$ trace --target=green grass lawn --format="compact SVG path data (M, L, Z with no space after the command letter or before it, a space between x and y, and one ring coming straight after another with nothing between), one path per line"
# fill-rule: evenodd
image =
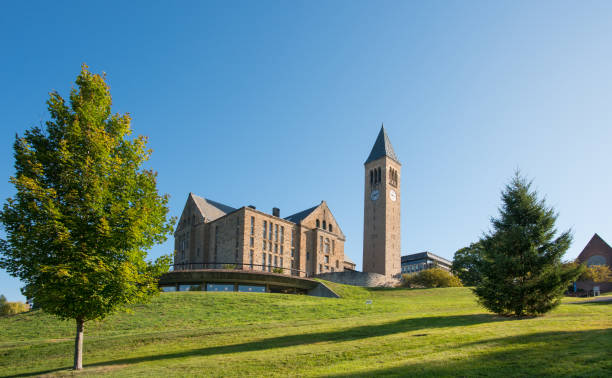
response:
M363 289L329 283L330 288L345 297L338 299L276 294L191 292L163 293L147 305L134 306L132 314L117 314L101 322L90 322L85 325L84 370L79 375L162 376L363 376L381 375L396 376L426 375L431 376L612 376L612 302L585 303L569 298L553 312L543 317L516 320L493 315L480 308L469 288L425 289ZM0 375L68 375L72 364L74 323L62 321L38 311L0 318ZM364 304L370 298L373 305Z

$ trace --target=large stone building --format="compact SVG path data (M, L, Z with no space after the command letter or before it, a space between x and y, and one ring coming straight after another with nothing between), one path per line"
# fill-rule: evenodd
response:
M401 185L401 165L394 151L383 125L371 151L364 164L365 168L364 213L363 272L376 273L389 277L399 277L401 270L401 224L400 219Z
M280 209L274 208L271 214L265 213L251 206L242 207L237 209L190 193L175 231L175 249L174 270L217 269L235 269L263 271L306 277L321 273L343 271L345 266L344 255L344 247L345 237L325 201L316 206L284 218L280 218Z

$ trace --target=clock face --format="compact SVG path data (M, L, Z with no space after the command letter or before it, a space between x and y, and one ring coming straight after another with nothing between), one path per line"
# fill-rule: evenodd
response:
M377 190L375 190L371 192L371 196L370 196L372 201L376 201L379 197L379 191Z
M389 196L390 194L390 198L392 201L396 201L396 192L393 190L391 190Z

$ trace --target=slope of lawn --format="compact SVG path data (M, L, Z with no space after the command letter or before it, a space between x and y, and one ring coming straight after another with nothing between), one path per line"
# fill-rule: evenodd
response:
M133 307L133 312L113 315L103 321L86 323L84 357L85 370L78 375L157 376L368 376L374 375L493 376L507 375L520 376L609 376L612 371L612 302L587 303L570 298L550 314L542 317L516 320L492 315L480 308L469 288L426 289L385 289L371 290L328 283L331 289L345 297L337 299L275 294L186 292L163 293L148 304ZM72 362L74 325L37 311L28 313L0 318L0 376L23 375L69 375Z

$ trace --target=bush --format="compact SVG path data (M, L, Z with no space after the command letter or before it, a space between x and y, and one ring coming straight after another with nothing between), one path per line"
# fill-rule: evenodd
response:
M29 311L30 307L26 304L21 302L5 302L7 301L0 303L0 316L12 315L20 313Z
M459 287L463 286L459 278L453 275L449 272L440 268L432 268L413 274L403 274L403 286L408 287L421 287L426 288L449 287Z
M275 273L277 273L282 274L283 272L283 268L273 268L272 272Z

